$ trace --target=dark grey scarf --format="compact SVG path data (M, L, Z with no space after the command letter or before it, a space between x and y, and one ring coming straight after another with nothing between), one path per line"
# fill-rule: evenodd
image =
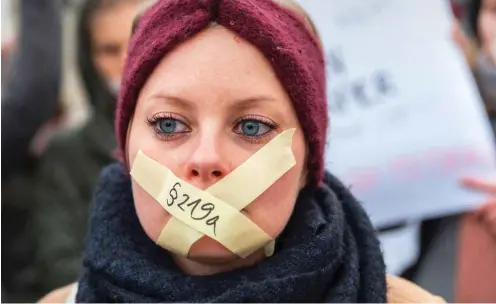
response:
M77 302L382 302L386 302L385 268L377 237L369 219L360 205L340 182L329 174L326 175L325 185L313 192L306 190L301 191L292 216L286 228L277 240L275 254L255 266L209 276L189 276L179 270L165 250L155 244L144 232L136 216L129 177L124 172L121 164L113 164L103 171L93 202L90 227L84 261L84 270L79 283Z

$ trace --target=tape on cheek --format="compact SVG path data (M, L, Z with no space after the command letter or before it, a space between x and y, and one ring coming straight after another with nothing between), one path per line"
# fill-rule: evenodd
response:
M282 132L259 150L224 178L206 190L212 195L230 203L232 207L241 210L247 206L265 191L284 174L296 164L292 149L292 140L295 129L290 129Z
M149 158L140 152L136 158L131 175L143 188L160 202L173 216L162 231L157 241L159 245L173 252L186 256L192 245L205 234L217 240L234 253L242 257L246 256L265 245L265 253L268 257L273 254L275 242L258 227L238 211L244 208L268 188L291 168L296 164L291 147L294 128L283 132L259 150L245 162L216 184L204 191L199 190L176 177L172 172ZM208 228L196 225L180 214L175 214L168 210L173 207L172 200L177 196L174 200L180 200L178 207L183 212L184 207L191 203L191 207L210 210L213 206L220 211L225 222L217 227L220 217L216 220L213 214L206 226L212 226L215 220L215 231L220 227L230 230L229 232L221 232L217 237L217 230L212 237ZM214 205L194 205L191 196L203 198L201 202L215 201ZM166 187L161 181L167 180ZM181 193L183 185L187 185ZM169 195L169 203L167 203L167 195ZM194 216L192 210L190 216Z
M242 210L254 200L290 169L296 164L292 150L292 140L295 129L289 129L281 133L263 147L256 152L251 157L221 180L207 189L205 191L222 200L229 203L238 210ZM187 226L182 222L173 218L168 223L162 231L157 241L160 246L178 254L186 257L192 245L203 236L203 234ZM274 240L266 246L265 251L266 256L270 256L274 253L275 242Z
M162 206L167 211L175 218L194 229L216 240L231 251L242 257L244 257L252 253L254 248L260 248L271 241L271 237L245 216L224 202L201 190L196 188L182 180L173 174L169 169L162 167L166 172L166 177L161 191L154 197ZM140 174L136 174L138 170L134 170L134 168L153 167L161 166L150 158L149 158L140 151L135 160L135 164L131 173L138 183L144 181L137 176L144 177Z

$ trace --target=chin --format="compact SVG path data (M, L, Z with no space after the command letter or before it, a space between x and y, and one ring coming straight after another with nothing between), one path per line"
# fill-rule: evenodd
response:
M223 264L232 262L240 259L242 259L230 251L221 244L215 240L207 236L203 236L203 237L193 244L191 248L188 255L188 259L193 261L205 264Z

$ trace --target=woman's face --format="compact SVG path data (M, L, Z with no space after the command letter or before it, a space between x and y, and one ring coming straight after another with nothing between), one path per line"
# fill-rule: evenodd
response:
M133 20L140 10L142 6L142 1L120 1L110 6L99 9L91 18L90 31L92 49L91 49L93 61L98 72L112 89L116 89L120 83L123 68L129 40L130 39Z
M496 0L482 0L482 4L479 19L478 29L481 43L481 47L489 54L496 57L495 50L496 38ZM496 62L496 58L492 58L495 60Z
M256 48L223 27L213 26L176 48L163 59L149 78L140 93L128 137L128 162L132 164L139 150L168 168L178 177L203 190L222 179L282 131L292 128L297 128L293 138L292 149L297 164L286 173L265 192L243 210L245 215L272 237L276 237L284 228L293 210L296 198L306 179L305 166L306 146L303 134L290 100L267 60ZM133 196L139 219L147 235L155 241L172 216L133 180ZM216 240L204 236L190 248L188 259L205 263L223 263L238 258ZM246 176L246 184L258 176Z

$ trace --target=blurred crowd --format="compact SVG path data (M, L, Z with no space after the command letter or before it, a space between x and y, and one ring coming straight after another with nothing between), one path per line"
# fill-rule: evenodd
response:
M122 72L134 19L153 1L147 0L89 0L73 1L51 0L18 0L13 2L16 6L17 31L11 40L2 39L1 58L2 76L1 107L2 257L2 301L7 302L21 302L34 301L51 290L76 280L80 269L89 209L95 183L102 168L118 159L113 122L114 108L119 90ZM450 301L496 301L496 201L489 201L477 212L427 220L421 224L420 253L415 263L403 271L402 275ZM453 13L456 17L453 27L453 39L463 52L472 71L487 110L487 114L496 131L496 0L452 0ZM88 119L74 126L69 120L72 100L64 100L63 85L67 83L64 59L65 52L74 53L76 73L87 103ZM67 48L65 41L64 16L70 12L77 12L77 24L70 36L75 37L75 45ZM444 255L446 248L442 247L447 241L450 245L449 274L454 277L440 280L436 255ZM496 195L496 186L467 179L467 185ZM438 281L448 282L451 287L439 286Z

